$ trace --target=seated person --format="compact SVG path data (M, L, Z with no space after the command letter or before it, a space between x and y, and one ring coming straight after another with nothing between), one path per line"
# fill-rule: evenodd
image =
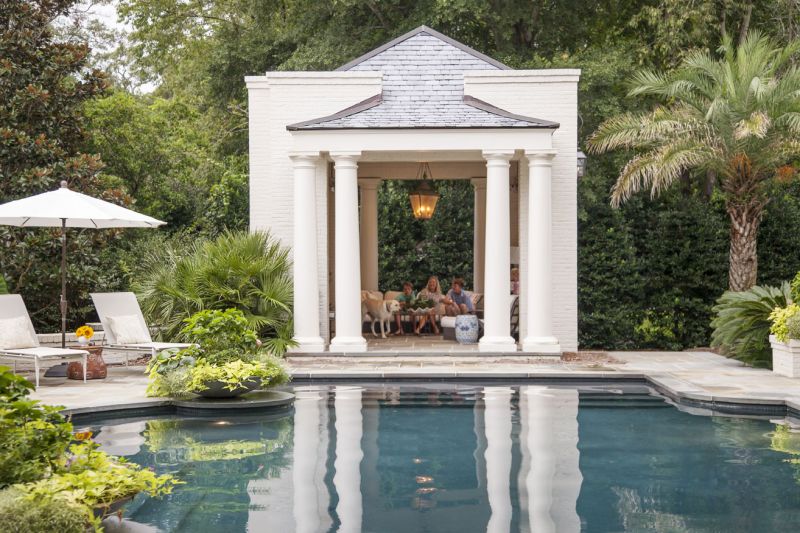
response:
M452 283L452 287L448 292L444 300L446 314L449 316L455 316L461 314L474 313L474 308L471 296L466 293L463 289L464 282L463 278L455 278Z
M429 319L435 335L439 335L440 331L436 322L436 315L442 313L440 309L443 305L444 296L441 291L439 281L437 276L431 276L425 288L418 294L418 298L431 301L434 305L427 314L420 317L420 321L415 328L414 333L420 336L420 332Z
M408 281L403 283L403 292L394 299L399 302L401 309L405 309L409 303L411 303L416 297L412 283ZM401 313L396 313L395 318L397 329L394 335L403 336L404 332L401 320Z

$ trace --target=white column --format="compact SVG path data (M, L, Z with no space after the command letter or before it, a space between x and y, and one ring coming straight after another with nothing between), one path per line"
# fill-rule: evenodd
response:
M360 190L361 207L360 216L361 289L377 291L379 282L378 275L378 189L380 185L380 179L362 179L358 180Z
M507 151L484 151L483 156L487 162L486 223L484 283L484 334L479 343L480 352L516 352L515 340L510 336L510 207L509 177L510 161L514 150Z
M324 480L328 438L327 419L325 415L327 394L314 387L295 387L293 458L292 474L293 478L293 504L294 530L299 533L312 533L330 528L330 518L328 514L328 492Z
M366 352L366 342L361 334L362 322L360 294L361 286L357 169L357 161L360 153L331 153L335 166L335 239L334 244L335 252L336 336L331 340L330 350L342 352Z
M339 499L336 510L341 522L338 531L344 533L357 533L361 531L363 513L360 466L363 455L361 441L363 433L362 402L361 389L353 387L344 387L336 386L335 401L336 457L334 463L335 472L333 482Z
M529 167L528 208L528 248L526 300L527 306L527 326L522 348L525 352L548 354L561 354L561 348L557 339L553 334L552 319L552 241L551 172L552 162L555 152L549 151L526 151Z
M484 389L486 448L485 454L487 494L491 512L489 521L486 529L487 533L509 533L512 515L512 510L510 490L510 478L512 454L511 432L512 428L511 413L511 400L512 390L507 387L488 387Z
M528 431L526 440L520 444L528 447L530 466L526 479L528 520L531 533L554 533L558 531L580 531L580 519L577 513L576 506L583 478L579 466L580 454L578 448L578 392L574 389L551 389L546 387L530 386L521 388L521 393L527 396L526 412L519 412L528 419Z
M473 178L471 182L474 188L474 232L473 253L474 257L473 276L473 291L479 293L484 293L484 273L485 253L484 249L486 238L486 179L482 178Z
M293 163L294 198L293 259L294 311L293 315L294 331L294 340L299 344L290 350L294 352L324 352L324 342L320 335L320 302L318 272L317 228L316 207L316 171L319 153L308 154L294 154L290 156Z

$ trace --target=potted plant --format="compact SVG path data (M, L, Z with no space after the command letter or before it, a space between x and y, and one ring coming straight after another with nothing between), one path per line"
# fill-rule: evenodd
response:
M147 390L150 396L187 396L192 393L211 398L232 398L248 392L287 382L289 377L281 361L262 346L254 330L240 310L230 309L225 311L215 310L200 311L185 321L185 326L181 331L182 337L194 344L186 349L161 351L147 366L151 380Z
M777 308L770 314L771 327L769 340L772 348L773 360L773 372L790 377L800 377L800 305L791 302L787 307Z

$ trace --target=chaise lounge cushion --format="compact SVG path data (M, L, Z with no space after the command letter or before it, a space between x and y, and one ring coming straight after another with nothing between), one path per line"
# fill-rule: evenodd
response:
M115 339L116 344L125 345L131 344L149 343L151 339L147 331L143 329L138 317L135 315L126 315L124 316L112 316L106 317Z
M33 335L30 330L28 317L24 316L11 317L13 318L0 319L0 349L22 349L39 347L37 340Z

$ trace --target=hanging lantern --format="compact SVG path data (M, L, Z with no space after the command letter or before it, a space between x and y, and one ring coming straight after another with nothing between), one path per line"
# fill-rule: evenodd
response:
M417 177L421 182L409 195L413 213L415 218L421 220L428 220L433 216L437 202L440 196L433 188L430 182L432 176L429 164L425 162L420 164Z

